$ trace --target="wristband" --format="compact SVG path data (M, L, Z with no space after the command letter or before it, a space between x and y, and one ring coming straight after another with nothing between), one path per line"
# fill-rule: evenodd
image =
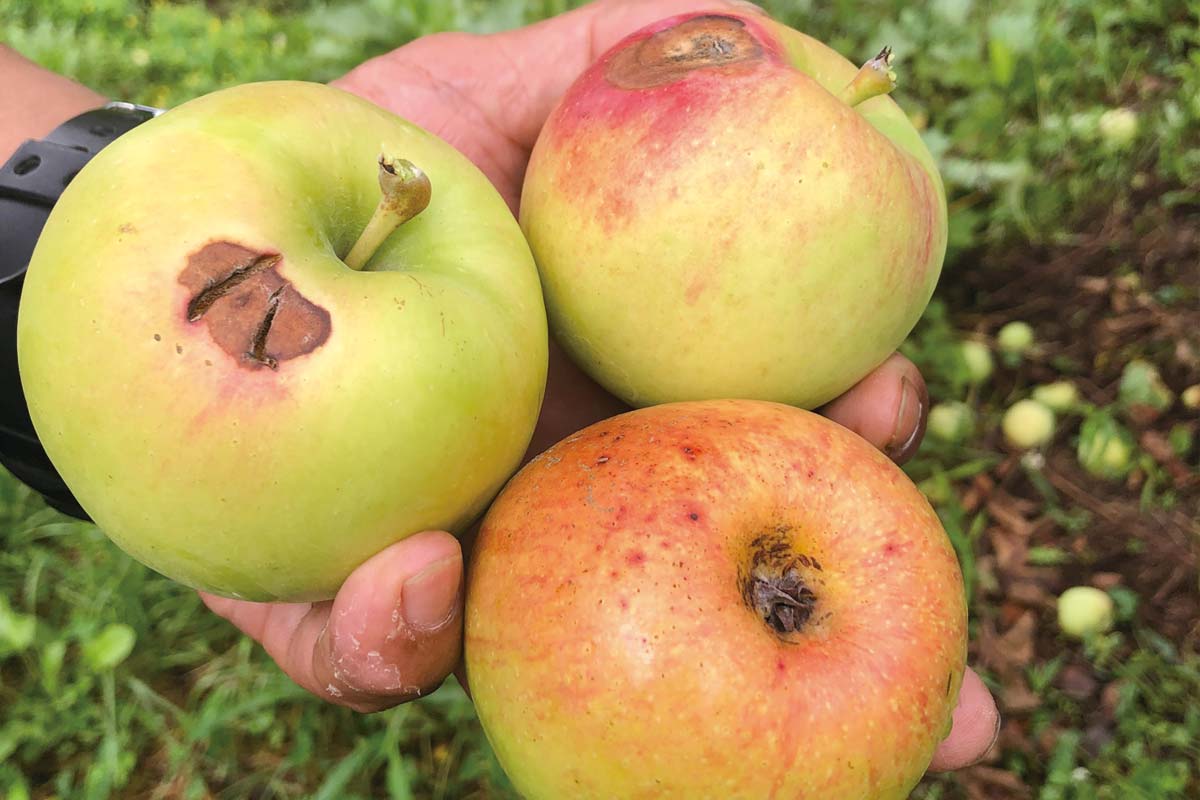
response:
M58 475L37 438L28 411L19 378L16 343L17 314L24 275L38 237L55 203L71 180L98 151L129 130L161 113L156 109L119 101L69 119L41 140L27 140L0 169L0 465L42 495L53 508L85 521L87 516Z

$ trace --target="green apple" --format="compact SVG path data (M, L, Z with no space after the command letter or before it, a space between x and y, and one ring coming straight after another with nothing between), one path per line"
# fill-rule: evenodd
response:
M464 648L467 677L484 730L517 789L530 800L634 798L844 800L907 799L949 728L965 666L967 612L961 574L953 548L929 503L898 467L852 432L806 410L760 401L718 400L654 406L603 421L559 443L528 464L508 485L484 518L468 568Z
M1180 396L1183 404L1188 410L1200 410L1200 384L1195 384L1184 389Z
M1080 396L1078 388L1072 381L1063 379L1050 383L1037 386L1032 390L1031 397L1057 413L1068 413L1075 410L1080 405Z
M1089 414L1081 423L1076 451L1079 464L1090 474L1099 478L1118 480L1124 478L1134 467L1135 442L1132 433L1112 416L1107 409L1099 409Z
M1114 149L1126 149L1135 141L1138 135L1140 125L1138 113L1130 108L1119 107L1106 110L1101 114L1098 120L1098 129L1103 140Z
M1099 589L1089 586L1076 586L1068 589L1061 594L1057 602L1057 617L1060 628L1067 635L1075 638L1084 639L1106 632L1111 629L1113 622L1114 604L1110 595Z
M77 176L53 211L30 264L20 311L18 338L21 373L36 429L56 467L87 513L126 552L177 581L226 595L261 600L312 600L330 597L356 565L391 543L424 529L462 529L483 510L521 460L539 411L547 363L546 323L536 268L517 224L494 188L468 160L436 137L349 93L313 83L274 82L241 86L193 100L139 127L104 150Z
M972 385L981 385L994 373L994 360L990 351L985 344L972 340L964 340L959 345L959 352L968 382Z
M1001 428L1005 439L1013 447L1021 450L1041 447L1050 442L1054 435L1056 422L1054 412L1049 408L1036 400L1024 399L1015 403L1004 412L1001 422Z
M974 409L968 404L958 401L948 401L936 404L929 411L927 425L928 432L936 438L947 442L960 443L970 438L975 431L976 415Z
M632 35L605 54L574 83L551 114L534 148L523 188L520 217L541 273L552 330L571 356L603 386L633 405L722 397L764 398L812 408L842 393L885 359L906 337L929 301L945 255L947 214L944 189L933 159L905 114L885 93L893 86L887 50L860 70L821 42L756 14L710 13L671 17Z
M997 345L1003 354L1015 357L1023 356L1034 346L1035 336L1033 329L1028 323L1021 321L1013 321L1004 325L997 333Z
M1163 413L1171 408L1175 401L1175 394L1165 383L1157 366L1151 362L1141 359L1134 359L1127 363L1123 370L1118 387L1118 398L1125 407L1127 414L1136 421L1147 423L1153 422Z

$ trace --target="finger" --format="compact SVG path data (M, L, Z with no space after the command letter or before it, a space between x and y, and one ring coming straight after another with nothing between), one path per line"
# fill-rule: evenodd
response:
M207 606L256 640L294 681L320 697L361 711L380 710L426 694L438 687L455 665L460 657L462 614L462 552L458 541L446 532L424 532L400 541L366 561L348 578L332 602L309 604L250 603L202 594Z
M991 694L976 673L968 669L964 677L953 719L952 729L949 735L938 747L929 769L936 772L959 769L980 762L995 743L1000 729L1000 715Z
M925 382L915 364L899 354L893 355L844 394L820 409L820 413L854 431L898 463L903 463L915 454L924 435L929 407L929 398Z

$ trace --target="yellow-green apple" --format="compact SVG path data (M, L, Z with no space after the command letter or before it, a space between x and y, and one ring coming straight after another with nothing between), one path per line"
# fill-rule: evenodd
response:
M193 100L137 128L101 152L72 182L49 219L31 262L20 308L18 338L21 374L35 427L52 461L86 511L115 542L142 562L183 583L228 595L260 600L329 598L354 567L388 544L425 528L459 530L477 516L518 466L534 426L544 388L547 348L545 315L534 262L516 222L484 175L447 143L367 102L334 88L295 81L239 86Z
M523 189L520 218L539 266L552 329L574 360L610 391L634 405L725 397L757 398L813 407L840 394L884 360L912 329L932 294L945 253L947 216L943 186L934 161L902 110L885 93L892 86L888 50L857 72L850 62L818 41L757 14L680 15L652 25L617 44L574 83L551 114L533 150Z
M598 423L552 447L527 465L505 488L484 518L468 570L465 639L466 672L480 719L499 759L520 792L530 799L661 798L888 800L908 797L949 728L965 665L966 607L959 565L940 523L921 493L895 465L851 432L808 411L763 401L715 400L654 406Z

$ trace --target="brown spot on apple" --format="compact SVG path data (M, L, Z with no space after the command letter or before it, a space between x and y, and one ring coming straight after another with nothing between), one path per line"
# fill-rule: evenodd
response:
M739 18L721 15L704 15L691 18L633 43L616 53L609 62L605 76L610 83L623 89L648 89L676 82L695 70L708 68L724 71L741 70L763 59L763 47Z
M190 255L178 281L190 292L184 313L188 324L204 324L214 342L243 368L254 370L265 367L274 370L283 362L309 353L323 345L331 332L330 314L300 294L278 271L283 258L279 253L259 252L229 241L211 242Z

